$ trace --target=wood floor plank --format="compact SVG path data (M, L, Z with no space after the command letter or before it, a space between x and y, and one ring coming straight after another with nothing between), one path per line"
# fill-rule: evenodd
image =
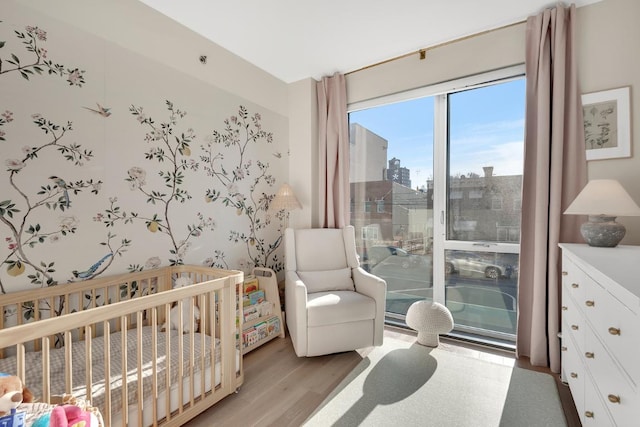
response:
M305 421L331 392L358 364L373 348L369 348L332 355L307 358L298 358L295 354L288 334L287 337L274 339L244 356L245 381L238 393L228 396L185 425L191 427L238 426L285 426L298 427ZM497 349L489 349L464 343L443 339L441 343L442 348L468 356L542 372L551 373L547 368L532 367L527 358L515 359L512 353ZM554 375L557 382L562 403L569 427L580 426L579 419L567 387L560 382L558 376ZM415 332L387 328L384 336L411 342L415 342Z

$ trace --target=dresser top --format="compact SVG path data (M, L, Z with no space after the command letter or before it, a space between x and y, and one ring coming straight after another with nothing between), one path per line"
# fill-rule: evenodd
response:
M636 246L620 245L614 248L606 248L592 247L585 244L562 243L558 245L565 251L570 252L588 264L601 274L605 276L630 292L640 299L640 246Z

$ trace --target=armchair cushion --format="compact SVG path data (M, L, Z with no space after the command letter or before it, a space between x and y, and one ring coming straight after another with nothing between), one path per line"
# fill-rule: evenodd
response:
M337 324L347 324L350 322L354 322L374 319L376 315L376 301L371 298L353 291L335 291L331 292L319 292L308 294L307 305L307 314L308 326L312 327Z
M307 288L307 292L311 293L331 291L354 291L354 284L351 275L351 269L347 267L342 269L318 271L298 271L299 276Z

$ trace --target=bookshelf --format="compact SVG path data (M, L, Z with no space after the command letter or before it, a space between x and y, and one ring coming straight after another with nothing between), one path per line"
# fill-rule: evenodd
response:
M261 267L257 267L252 270L252 275L256 277L258 281L258 290L264 291L264 300L272 304L271 313L267 315L260 315L247 321L244 315L245 308L243 305L242 342L242 353L243 355L251 351L274 338L278 337L285 338L285 327L282 314L276 274L272 269Z

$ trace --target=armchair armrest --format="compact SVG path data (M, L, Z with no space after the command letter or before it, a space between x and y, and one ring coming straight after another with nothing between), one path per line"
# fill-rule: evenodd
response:
M387 288L386 281L374 275L367 272L360 267L352 268L352 275L355 287L357 292L370 297L376 301L376 313L374 329L374 345L382 345L384 329L384 323L386 307L386 290Z
M285 275L285 305L286 321L294 346L294 350L299 357L306 356L307 350L307 289L304 283L295 271L287 271Z
M352 275L354 280L354 284L357 292L368 296L377 301L381 300L384 302L386 299L386 281L377 276L367 272L362 267L352 268Z

